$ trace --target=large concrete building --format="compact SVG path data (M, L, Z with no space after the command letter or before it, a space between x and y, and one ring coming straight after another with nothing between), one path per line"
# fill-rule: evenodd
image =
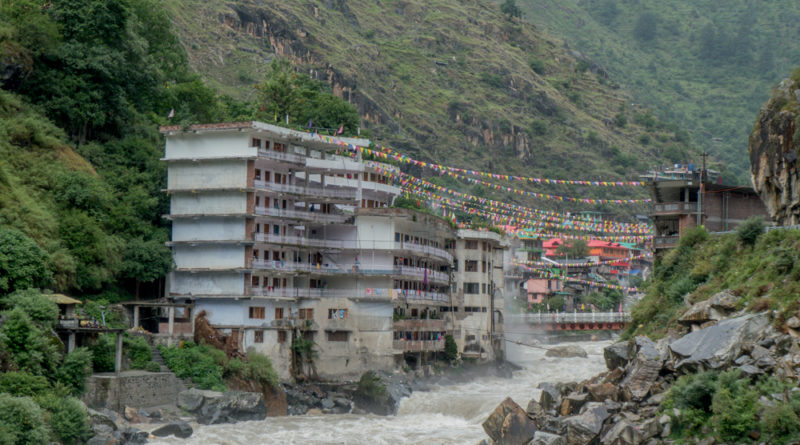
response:
M168 278L168 294L175 304L194 304L193 317L203 314L214 327L232 337L241 352L252 348L271 357L282 379L299 373L314 374L323 379L354 379L368 369L390 369L410 354L434 353L444 349L444 335L457 329L441 318L442 310L454 306L450 298L452 251L461 241L445 220L423 212L389 207L400 191L381 173L396 167L351 158L343 145L366 146L369 140L323 137L256 122L161 127L167 141L164 161L168 162L168 190L171 199L172 245L175 268ZM492 233L491 239L478 237L481 247L492 246L479 261L489 261L489 272L503 263L500 236ZM502 269L477 281L481 296L491 296L493 288L502 289ZM291 344L301 339L314 342L314 360L299 359ZM480 303L471 296L461 311L479 309L491 320L492 299ZM459 344L461 350L475 340L464 335ZM482 340L493 331L482 330L477 336Z

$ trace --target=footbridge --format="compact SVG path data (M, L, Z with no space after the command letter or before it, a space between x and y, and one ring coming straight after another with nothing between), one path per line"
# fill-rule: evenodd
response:
M630 314L626 312L553 312L551 313L540 313L510 314L506 316L506 325L525 326L532 329L548 331L574 331L597 330L623 330L631 320Z

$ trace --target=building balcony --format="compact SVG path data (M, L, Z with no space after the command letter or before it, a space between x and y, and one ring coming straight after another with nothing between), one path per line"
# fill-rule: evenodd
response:
M296 210L280 209L261 207L256 207L255 210L256 215L269 216L284 219L289 219L319 223L343 223L352 216L349 215Z
M452 254L443 249L439 248L406 242L394 242L394 249L411 251L423 255L430 255L445 259L448 263L452 262L453 258Z
M435 352L444 350L445 340L393 340L393 349L405 352Z
M658 236L654 237L654 245L656 249L660 249L671 248L676 247L679 241L680 237L676 235L671 236Z
M429 331L438 332L446 330L446 322L442 319L407 319L393 322L393 329L398 332L421 331Z
M664 203L658 203L654 204L653 215L677 215L695 213L697 212L697 202L666 202Z
M258 150L258 156L262 158L295 164L305 164L306 156L301 155L292 153L283 152L279 152L271 150Z
M298 236L288 236L274 235L262 233L255 233L255 241L273 244L287 245L305 247L344 249L357 249L359 245L354 241L331 240L309 238Z
M303 196L334 199L352 201L356 200L356 189L352 188L330 187L294 185L280 184L259 180L254 180L254 185L256 189Z

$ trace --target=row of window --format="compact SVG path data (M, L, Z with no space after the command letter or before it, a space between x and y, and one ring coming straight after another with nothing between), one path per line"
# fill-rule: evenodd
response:
M486 307L474 306L476 307L470 306L464 306L464 313L474 313L479 312L483 313L488 312ZM459 312L459 308L457 306L453 307L445 306L440 306L440 312Z
M482 251L487 252L491 250L490 244L486 241L479 242L476 240L465 240L464 248L468 250L478 250L480 246Z
M250 319L265 319L265 306L250 306L248 309L248 315ZM298 310L298 319L313 319L313 308L302 308ZM284 308L274 308L274 319L279 320L284 318Z
M463 289L465 294L487 294L487 283L466 282Z
M394 340L421 341L431 341L444 340L445 336L445 332L435 331L394 331Z
M412 244L426 246L431 246L435 248L439 248L439 242L437 241L401 233L396 231L395 236L395 242L411 243Z
M349 332L345 331L326 331L326 338L328 342L347 342L349 338ZM264 330L254 330L254 343L260 344L264 343ZM287 331L283 330L278 330L277 343L286 343L288 336ZM306 331L303 336L305 339L313 341L314 333L310 331Z

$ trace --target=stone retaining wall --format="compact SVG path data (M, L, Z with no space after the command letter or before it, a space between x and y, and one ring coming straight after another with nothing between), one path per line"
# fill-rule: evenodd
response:
M87 390L83 397L84 402L93 409L107 408L119 412L127 406L137 408L176 404L178 393L186 388L183 384L172 372L160 372L154 373L142 371L127 371L119 374L107 373L94 374L87 381Z

